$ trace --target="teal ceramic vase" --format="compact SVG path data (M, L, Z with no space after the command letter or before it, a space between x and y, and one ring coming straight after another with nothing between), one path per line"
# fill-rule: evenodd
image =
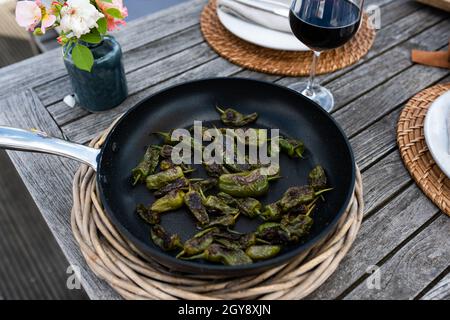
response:
M64 57L64 62L70 78L76 103L81 107L93 112L98 112L108 110L117 106L126 99L128 92L126 79L122 59L122 52L120 44L111 36L104 36L101 42L97 44L92 44L82 43L90 49L94 57L94 63L91 72L78 69L73 63L71 53L73 48L65 48L66 53Z

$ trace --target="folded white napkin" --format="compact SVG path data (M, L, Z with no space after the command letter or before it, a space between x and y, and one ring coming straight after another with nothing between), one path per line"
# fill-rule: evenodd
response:
M218 0L217 4L219 9L223 9L224 12L232 12L241 17L254 23L271 29L289 33L291 33L291 30L288 17L289 7L292 0Z
M447 130L448 146L448 153L450 156L450 110L447 115Z

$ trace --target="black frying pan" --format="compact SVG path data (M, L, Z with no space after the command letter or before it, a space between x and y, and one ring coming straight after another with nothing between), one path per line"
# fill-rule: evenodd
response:
M143 251L161 263L175 270L195 273L241 275L253 273L281 264L309 248L333 229L348 204L354 188L355 178L355 168L353 154L347 138L332 117L318 106L295 91L276 85L255 80L231 78L219 78L189 82L166 89L149 97L127 112L117 123L108 136L101 151L47 137L43 134L4 127L0 127L0 147L54 153L82 161L97 169L97 179L102 202L111 220L121 233ZM283 178L271 184L269 194L261 199L265 204L278 200L289 186L305 184L308 171L320 163L325 169L329 178L329 183L335 190L326 194L326 201L320 203L313 216L315 221L310 234L302 243L287 248L275 258L245 266L224 266L201 261L186 261L173 258L175 254L163 252L152 243L149 234L150 227L137 216L135 209L137 203L150 204L153 200L152 194L142 185L132 188L130 181L130 171L140 160L149 144L160 143L160 139L150 133L158 131L168 131L174 128L190 128L195 120L200 120L207 124L218 123L219 115L214 108L216 104L232 107L244 113L259 112L257 126L267 128L278 128L282 134L303 139L307 148L305 159L295 160L282 156L280 160ZM184 241L197 232L194 219L183 208L176 212L165 213L162 218L162 224L168 232L179 234ZM238 220L236 230L246 232L253 231L260 222L243 217ZM204 176L203 172L199 170L193 176Z

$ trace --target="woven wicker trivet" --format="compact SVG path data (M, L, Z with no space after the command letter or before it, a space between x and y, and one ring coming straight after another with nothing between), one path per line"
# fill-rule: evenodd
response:
M406 167L418 185L427 196L444 212L450 216L450 181L437 165L428 149L425 140L423 128L426 114L431 104L441 95L450 89L450 83L433 86L423 91L416 95L407 103L400 116L397 128L397 140L402 158Z
M301 299L314 291L332 274L351 246L359 229L363 214L362 181L358 170L354 194L346 211L334 232L314 248L286 264L269 270L257 275L234 278L176 273L159 264L142 253L118 233L107 217L99 200L94 170L83 164L75 175L73 186L74 203L71 218L72 230L88 265L96 275L103 279L125 299L242 299L246 298L271 299ZM103 143L108 131L106 131L91 142L90 146L99 148Z
M216 0L211 0L205 7L201 15L201 29L204 37L209 44L219 55L232 62L238 65L251 70L273 74L289 76L304 76L309 74L312 60L312 52L296 52L275 50L261 47L242 40L234 35L224 28L218 18L216 11ZM323 53L320 58L317 67L317 74L321 74L333 72L353 64L360 60L370 50L375 38L375 30L370 27L370 23L367 15L365 15L360 29L353 39L343 46L334 50L328 51Z

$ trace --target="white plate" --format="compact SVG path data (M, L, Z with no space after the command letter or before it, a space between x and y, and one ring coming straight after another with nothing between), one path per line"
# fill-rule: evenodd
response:
M270 29L244 21L229 14L219 9L217 11L219 19L225 28L227 29L236 36L248 42L264 47L278 50L295 51L308 51L310 49L300 42L294 35Z
M433 102L426 115L424 126L425 139L428 147L434 159L442 171L450 178L450 165L449 142L449 137L447 127L447 121L450 111L450 91L448 91Z

